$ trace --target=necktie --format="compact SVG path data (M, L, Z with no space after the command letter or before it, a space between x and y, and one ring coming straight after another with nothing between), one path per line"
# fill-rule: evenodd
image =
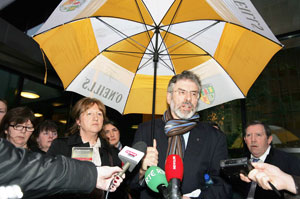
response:
M252 183L251 181L251 186L249 191L248 194L247 199L254 199L255 190L257 185L257 183L253 181ZM252 158L252 160L251 158L252 162L257 162L261 159L257 158Z

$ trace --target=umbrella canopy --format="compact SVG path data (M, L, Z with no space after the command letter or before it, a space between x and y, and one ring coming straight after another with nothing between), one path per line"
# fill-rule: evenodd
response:
M243 138L240 136L238 136L234 141L230 148L232 149L236 149L244 147L243 146Z
M300 140L299 137L298 137L290 131L282 127L274 125L269 125L270 130L271 128L272 138L272 143L275 144L285 144L289 142L298 141ZM240 135L239 137L237 137L233 143L230 148L242 148L243 146L243 139Z
M290 131L282 127L274 125L269 125L270 128L272 133L273 139L273 143L275 144L279 143L278 144L290 142L294 141L298 141L299 139L299 137L298 137ZM275 139L274 141L274 137L276 137Z
M112 0L63 0L34 37L47 56L63 83L64 87L67 91L73 91L86 96L99 98L104 104L117 110L121 113L131 113L162 114L166 109L166 91L168 82L173 75L180 73L184 70L190 70L198 74L202 82L202 87L199 110L205 109L229 101L245 97L250 87L275 53L282 48L280 44L249 0L240 1L228 0Z

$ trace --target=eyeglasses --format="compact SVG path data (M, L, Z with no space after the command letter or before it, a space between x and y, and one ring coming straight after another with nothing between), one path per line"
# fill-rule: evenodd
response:
M34 130L34 127L30 127L19 125L8 125L14 128L15 130L22 131L25 127L26 131L31 132L35 131Z
M199 95L199 92L197 91L188 91L183 89L179 89L172 92L176 92L180 97L184 97L187 96L188 93L191 97L191 98L196 99L198 99Z

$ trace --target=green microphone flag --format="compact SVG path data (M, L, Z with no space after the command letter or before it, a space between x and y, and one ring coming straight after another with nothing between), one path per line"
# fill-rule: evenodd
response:
M148 187L153 191L158 193L160 191L157 189L159 185L165 185L167 188L168 184L165 174L164 170L156 166L152 166L148 168L145 174L145 181Z

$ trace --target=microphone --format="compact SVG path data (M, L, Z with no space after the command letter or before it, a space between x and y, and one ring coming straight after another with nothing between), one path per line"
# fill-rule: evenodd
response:
M131 147L133 148L126 146L118 153L118 156L123 163L125 163L122 168L123 170L117 175L121 177L128 169L131 172L144 156L147 148L146 142L140 141L136 143Z
M169 181L168 190L170 195L170 199L181 199L180 184L182 180L183 176L183 164L182 160L179 155L169 155L166 160L165 169L166 176L168 183Z
M169 199L167 189L168 183L166 178L165 173L162 169L156 166L150 166L145 173L145 181L148 187L153 191L162 195L164 199Z

